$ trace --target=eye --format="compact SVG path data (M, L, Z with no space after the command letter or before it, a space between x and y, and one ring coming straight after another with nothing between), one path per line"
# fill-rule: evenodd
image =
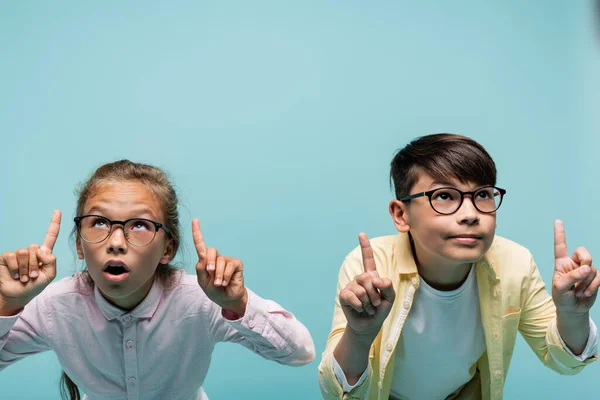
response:
M138 231L148 231L152 230L152 225L149 221L141 220L133 220L135 221L131 221L131 230Z
M482 199L486 199L484 200L490 199L494 197L494 189L490 188L487 188L476 193L477 198Z
M450 201L454 200L454 195L452 192L448 191L440 191L435 193L434 194L432 198L432 199L438 201Z
M92 217L94 218L90 218L90 226L96 228L104 228L108 226L108 223L106 219L101 217Z

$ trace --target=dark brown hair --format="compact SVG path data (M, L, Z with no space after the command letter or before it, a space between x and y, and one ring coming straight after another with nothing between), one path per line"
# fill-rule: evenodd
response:
M395 195L397 199L410 195L410 191L417 182L420 172L424 171L436 179L448 181L454 179L463 183L468 182L473 182L479 185L495 185L497 172L493 159L481 145L472 139L461 135L445 133L439 133L416 138L396 153L391 163L390 179L395 189Z
M76 215L82 215L87 201L102 185L118 182L128 181L140 182L149 188L160 203L164 221L159 221L167 227L173 248L173 257L177 254L181 241L181 232L179 224L178 201L176 192L165 172L158 168L150 165L132 162L128 160L122 160L105 164L97 169L78 190L78 198L76 210ZM60 391L62 399L80 400L81 396L77 386L63 371L60 382ZM172 279L177 269L170 263L159 265L156 271L156 275L161 282L168 284ZM85 270L82 276L88 283L93 285L93 280ZM72 238L76 237L77 232L75 226L71 232Z

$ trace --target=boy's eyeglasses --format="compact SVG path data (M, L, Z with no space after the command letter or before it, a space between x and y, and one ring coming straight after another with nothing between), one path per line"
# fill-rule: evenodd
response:
M443 215L449 215L454 213L461 207L465 195L470 195L474 206L480 213L492 213L496 211L502 203L503 197L506 193L506 190L493 186L484 186L472 191L461 191L455 188L449 187L445 187L409 195L398 200L403 201L408 201L415 198L426 196L429 198L429 202L434 211Z
M107 239L111 235L113 225L122 225L125 239L133 246L141 247L149 245L154 239L160 227L169 235L169 230L162 224L148 219L140 218L134 218L123 221L114 221L102 216L96 215L85 215L74 218L78 233L81 239L88 243L94 244L99 243Z

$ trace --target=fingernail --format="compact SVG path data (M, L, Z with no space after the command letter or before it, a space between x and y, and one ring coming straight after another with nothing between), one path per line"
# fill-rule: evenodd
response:
M13 276L14 279L19 279L19 274L18 273L14 273Z
M227 286L227 281L224 280L222 283L222 286Z
M211 264L212 265L208 265L207 268L208 271L213 271L215 268L215 266Z
M221 280L217 278L214 282L215 286L219 286L221 282Z
M36 270L32 270L34 271L30 271L29 276L32 278L36 278L38 275L38 271Z
M586 297L590 297L592 294L592 292L590 291L586 291L585 294Z
M380 305L381 301L379 299L375 299L373 302L373 304L376 308L377 307Z
M20 278L21 282L25 283L25 281L26 283L29 279L27 275L22 275Z

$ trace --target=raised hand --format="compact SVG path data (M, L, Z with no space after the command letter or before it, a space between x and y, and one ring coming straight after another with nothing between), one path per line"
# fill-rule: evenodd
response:
M46 287L56 277L56 258L52 253L55 244L60 230L61 212L57 210L53 213L50 224L41 247L35 243L26 248L22 248L12 252L4 252L0 257L0 315L12 315L17 313Z
M560 312L572 314L584 314L588 312L594 303L597 296L598 288L600 285L600 274L595 267L592 266L592 258L589 252L583 247L577 248L571 257L568 256L565 232L562 221L556 220L554 227L554 250L555 266L553 278L552 295L555 305Z
M393 304L395 297L395 292L390 279L380 277L377 271L372 249L367 234L361 233L359 238L364 268L364 272L359 275L342 290L339 295L339 300L347 320L347 329L351 329L355 334L373 339L376 337Z
M196 265L196 270L199 284L209 298L218 305L225 311L230 311L236 314L240 317L244 315L248 298L247 291L244 285L243 270L243 265L240 259L222 255L213 247L207 249L198 219L193 219L192 224L192 230L194 243L198 257L198 261Z

